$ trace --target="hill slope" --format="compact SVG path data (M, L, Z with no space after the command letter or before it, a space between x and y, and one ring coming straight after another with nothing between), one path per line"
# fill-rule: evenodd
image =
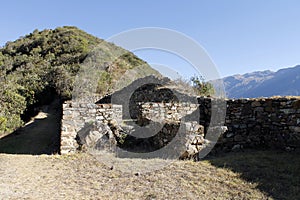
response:
M8 42L5 46L0 49L0 133L8 132L22 125L28 114L35 107L48 103L56 96L63 100L71 98L75 77L78 73L87 57L96 51L101 54L103 59L111 60L104 65L103 70L99 72L99 79L97 87L97 92L101 95L112 92L116 89L114 85L117 81L126 71L131 70L131 76L127 76L128 82L144 76L153 74L159 76L160 74L143 61L130 52L105 41L88 34L78 28L66 26L58 28L53 30L35 31L13 42ZM118 57L114 59L114 52L118 52Z
M226 92L229 98L243 98L260 97L283 96L296 96L300 95L300 66L296 66L291 68L282 69L276 72L269 71L265 71L249 73L242 75L235 75L227 77L223 79Z

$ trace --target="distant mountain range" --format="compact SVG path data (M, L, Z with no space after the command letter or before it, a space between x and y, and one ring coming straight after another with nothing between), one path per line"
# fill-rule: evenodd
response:
M260 97L283 96L300 96L300 65L290 68L281 69L276 72L270 71L259 71L245 74L241 75L236 75L230 76L223 78L223 80L226 92L228 98L245 98Z

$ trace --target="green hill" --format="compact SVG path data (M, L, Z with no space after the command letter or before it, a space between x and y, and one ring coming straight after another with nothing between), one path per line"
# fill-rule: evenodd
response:
M127 84L136 79L148 75L153 74L159 76L159 73L151 68L147 63L137 57L132 53L121 48L115 45L93 36L75 27L66 26L51 30L35 31L13 42L9 42L4 46L0 50L0 135L6 132L10 132L23 124L27 113L35 107L42 105L52 100L54 96L58 97L63 100L71 99L74 81L84 61L95 49L102 54L102 58L109 60L113 59L113 62L107 63L104 69L99 74L98 86L96 91L101 95L107 94L119 89L120 85L116 85L117 81L126 71L131 70L131 75L127 77ZM116 51L120 55L116 60L113 57Z

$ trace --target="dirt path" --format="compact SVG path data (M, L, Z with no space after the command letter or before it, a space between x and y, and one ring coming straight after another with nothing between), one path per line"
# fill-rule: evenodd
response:
M0 139L0 153L25 154L49 154L57 152L59 147L59 136L60 130L61 110L61 106L58 99L53 101L50 105L43 106L41 111L28 123L23 127L15 131L15 132Z

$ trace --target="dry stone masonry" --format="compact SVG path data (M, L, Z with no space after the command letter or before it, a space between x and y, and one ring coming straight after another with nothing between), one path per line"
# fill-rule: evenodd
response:
M122 120L122 106L118 105L106 104L89 104L80 102L73 102L69 101L63 104L63 115L61 133L61 154L73 153L77 151L79 147L78 138L78 133L86 129L90 128L91 125L95 124L96 126L100 123L101 124L107 124L113 120L120 123Z
M164 103L166 102L161 103L149 102L147 103L141 103L142 113L142 117L149 119L153 121L161 121L165 120L178 122L179 121L184 117L191 114L196 110L197 110L198 106L197 104L193 104L185 102L181 103L175 102Z
M226 151L244 148L272 148L290 150L297 148L300 149L300 97L281 97L277 98L267 98L245 99L230 99L226 101L227 107L226 112L225 125L228 129L219 139L216 149ZM208 127L210 122L210 110L211 103L215 99L203 98L199 98L200 110L200 123L206 127Z
M218 124L222 133L214 149L215 152L228 151L245 148L273 148L291 150L300 148L300 97L280 97L278 98L238 99L232 99L226 100L226 116L224 120L224 124ZM145 102L139 104L140 114L139 118L146 119L155 123L163 122L169 121L161 129L158 133L159 137L153 137L153 146L162 147L170 142L174 136L182 118L194 112L198 112L198 120L183 120L184 128L186 135L185 151L182 156L187 157L196 153L209 144L209 140L205 139L207 133L214 125L211 124L212 103L219 100L214 98L198 97L198 105L185 102L176 103L166 102ZM95 140L102 139L98 146L104 145L107 140L110 145L117 144L113 137L119 137L124 128L120 128L124 122L122 115L123 105L108 104L91 104L72 102L66 102L63 106L63 113L61 139L61 154L74 153L79 149L82 141L78 141L78 135L86 135L85 139L90 145ZM99 127L103 131L98 131L95 127ZM118 133L113 131L118 128Z

